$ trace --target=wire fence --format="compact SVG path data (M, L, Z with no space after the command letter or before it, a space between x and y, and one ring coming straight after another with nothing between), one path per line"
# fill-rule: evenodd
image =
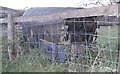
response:
M118 58L119 54L118 47L118 38L119 40L118 33L118 26L114 24L118 22L114 21L108 21L109 17L103 16L101 17L105 18L105 19L101 21L96 19L100 18L98 17L92 17L86 18L88 17L76 18L70 18L64 19L61 23L61 21L56 22L44 23L38 23L41 21L33 22L25 22L17 23L17 25L15 25L15 41L17 42L15 48L16 46L17 52L16 51L17 57L19 57L28 52L30 53L28 54L33 54L33 51L36 51L33 56L38 55L38 56L43 58L45 63L45 61L49 61L53 64L57 63L61 63L65 65L67 67L63 67L65 70L70 71L76 72L83 71L94 71L92 72L101 71L110 71L117 72L118 70ZM100 25L100 22L105 23L107 23L107 25Z

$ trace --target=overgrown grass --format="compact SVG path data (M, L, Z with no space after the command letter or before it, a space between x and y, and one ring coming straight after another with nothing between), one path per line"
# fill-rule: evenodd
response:
M108 71L116 71L118 64L118 60L117 62L118 58L118 26L108 26L110 27L106 26L101 26L99 34L99 38L97 40L97 46L101 49L102 49L101 53L99 57L99 61L98 59L99 63L98 66L95 67L95 69L98 69L94 71L101 71L99 72L103 71L101 72ZM97 67L99 68L96 68Z
M91 57L89 58L84 58L82 57L78 59L75 61L71 61L64 63L60 63L56 62L52 63L49 59L43 52L43 50L46 48L44 47L32 49L32 52L31 50L30 55L26 50L26 53L19 57L15 59L13 63L10 63L8 59L7 47L8 43L7 42L6 37L3 37L3 47L4 45L2 52L2 71L5 72L66 72L71 71L76 72L91 72L89 71L101 72L116 71L117 64L117 58L118 56L116 51L118 51L118 27L116 26L112 26L110 27L106 26L102 26L100 29L99 36L97 40L97 43L92 45L91 48L87 48L89 49L87 56L84 53L85 57ZM99 50L103 50L100 53L100 54L96 60L96 62L95 59L98 54ZM93 64L95 61L95 65L93 66ZM84 62L88 61L87 62L87 63ZM109 61L111 62L106 62ZM93 67L92 69L92 65ZM93 51L90 51L91 50ZM85 60L86 59L88 60Z
M0 33L0 74L2 71L2 35Z

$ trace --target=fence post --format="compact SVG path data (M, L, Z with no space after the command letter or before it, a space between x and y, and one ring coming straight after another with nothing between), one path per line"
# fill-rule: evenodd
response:
M12 37L14 37L13 34L13 18L12 13L8 13L8 45L9 43L8 47L8 51L10 63L11 62L14 60L13 49L14 48L13 43L14 38Z

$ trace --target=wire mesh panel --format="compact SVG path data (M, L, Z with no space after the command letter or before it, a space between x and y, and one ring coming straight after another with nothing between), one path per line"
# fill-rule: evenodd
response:
M18 35L17 34L16 38L19 42L18 46L20 50L17 51L17 56L19 57L20 55L28 53L33 55L34 56L36 55L43 60L45 60L42 62L46 62L48 61L55 66L56 66L63 69L65 71L85 72L92 71L99 72L104 71L102 72L111 71L118 71L118 26L114 24L116 22L114 17L112 16L101 16L97 17L95 16L93 17L87 17L69 18L65 19L61 22L62 21L58 22L40 23L40 21L34 22L26 22L18 23L16 26L16 31ZM47 66L51 65L47 63L46 66ZM112 22L110 21L112 18ZM59 65L59 66L57 65L58 63ZM102 24L105 23L104 25Z

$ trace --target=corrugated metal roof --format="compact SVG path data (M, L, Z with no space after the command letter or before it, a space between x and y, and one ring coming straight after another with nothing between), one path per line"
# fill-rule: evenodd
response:
M66 7L37 7L35 8L31 8L25 11L25 14L24 12L23 16L34 15L39 15L50 14L64 11L69 10L80 9L82 8L78 8Z
M81 8L67 7L37 7L35 8L31 8L25 11L23 15L24 16L30 16L35 15L39 15L52 14L65 11L68 10L72 10L83 9ZM22 24L29 24L30 25L34 23L36 25L40 24L38 25L48 24L52 24L62 22L65 20L61 18L58 19L49 21L47 19L45 23L45 21L40 23L39 21L37 22L30 22L29 23L27 22ZM61 13L61 15L62 15L62 14Z

